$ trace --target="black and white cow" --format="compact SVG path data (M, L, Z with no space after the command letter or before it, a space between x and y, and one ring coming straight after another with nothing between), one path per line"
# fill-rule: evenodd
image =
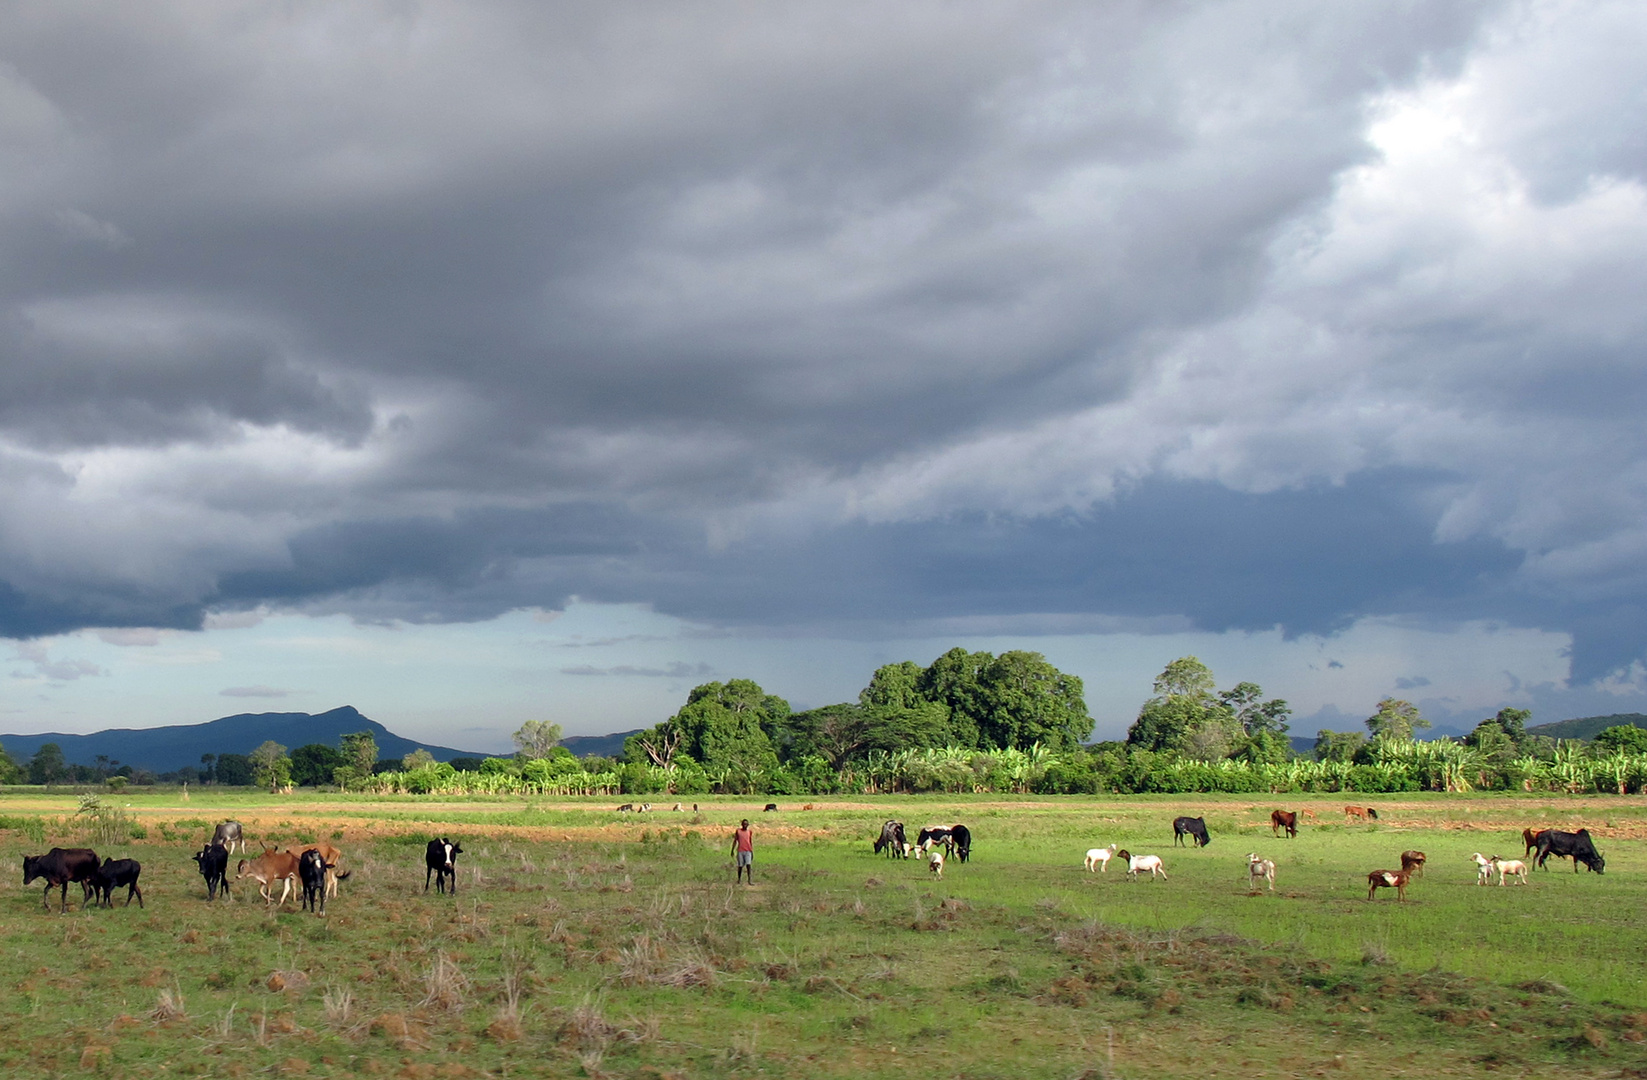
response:
M891 858L906 858L908 846L904 827L901 822L889 819L883 825L879 836L874 843L873 849L876 854L884 853Z
M208 844L197 854L193 856L206 883L209 901L214 900L220 886L226 900L232 900L226 873L229 855L225 847L220 844Z
M455 895L455 858L463 850L460 845L444 837L429 841L426 851L426 879L425 892L429 891L430 877L434 877L437 892L443 893L447 892L447 880L450 879L451 894Z
M941 846L945 849L946 855L953 854L953 840L951 827L934 825L928 825L919 831L916 843L916 851L924 857L926 853L934 847Z

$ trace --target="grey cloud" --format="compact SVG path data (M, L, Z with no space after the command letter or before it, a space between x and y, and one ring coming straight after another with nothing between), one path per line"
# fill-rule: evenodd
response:
M436 622L585 599L645 603L716 626L845 632L1150 632L1191 627L1329 632L1366 613L1505 620L1573 631L1578 678L1626 667L1647 643L1638 486L1640 461L1642 240L1628 208L1641 150L1617 103L1632 100L1642 19L1604 6L1539 39L1515 4L1181 6L777 5L575 9L534 4L314 11L253 6L203 29L191 5L36 6L17 16L0 51L0 312L0 634L30 636L82 627L192 627L278 608ZM1367 125L1462 79L1489 156L1430 173ZM1554 218L1497 235L1447 183L1507 165L1528 177Z
M578 676L668 678L676 679L705 678L714 674L714 669L706 663L689 664L677 661L671 663L665 668L653 668L624 665L602 668L586 665L571 666L560 669L562 674Z
M228 687L219 691L220 696L243 698L283 698L289 696L292 692L285 689L260 685L252 686Z
M1426 677L1420 676L1415 677L1400 677L1395 680L1396 689L1405 690L1426 687L1431 685L1431 680Z

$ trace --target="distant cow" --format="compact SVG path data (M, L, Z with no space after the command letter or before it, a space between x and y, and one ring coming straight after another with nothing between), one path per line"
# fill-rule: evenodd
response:
M1344 811L1347 819L1354 819L1364 821L1369 819L1378 821L1378 814L1375 808L1367 807L1345 806Z
M872 846L876 854L884 853L890 858L905 858L907 845L906 833L902 823L889 819L883 823L880 834Z
M774 812L778 811L778 805L775 803L767 803L764 808L764 812Z
M94 880L101 865L94 851L90 849L70 849L54 848L44 855L23 856L24 887L39 877L46 881L42 903L49 912L49 892L52 887L60 887L60 913L66 913L66 892L68 883L79 882L83 889L82 910L91 894Z
M130 859L115 860L106 858L98 871L93 883L100 905L112 908L112 893L120 887L128 887L128 895L124 906L128 907L134 896L142 909L144 904L138 881L141 871L141 863Z
M314 910L318 916L324 916L325 911L327 883L335 864L329 864L319 850L309 847L299 856L298 869L302 892L302 910Z
M1186 835L1191 837L1193 841L1193 846L1203 847L1211 843L1203 818L1182 816L1174 819L1173 826L1175 837L1175 846L1183 843L1183 839Z
M460 845L444 837L429 841L426 850L426 880L425 893L429 890L430 877L434 877L437 892L445 894L449 878L451 892L455 897L455 857L463 851Z
M1594 846L1590 835L1586 829L1581 828L1575 833L1553 830L1541 831L1536 838L1536 866L1546 868L1545 864L1548 857L1553 854L1559 857L1571 857L1574 861L1574 870L1576 874L1581 863L1594 873L1604 873L1604 860Z
M1290 838L1295 838L1297 833L1297 812L1290 812L1277 809L1272 811L1271 817L1272 827L1272 835L1278 836L1281 830L1285 830Z
M240 860L237 866L237 879L250 878L258 882L261 894L268 905L273 904L272 887L276 881L281 882L282 894L279 902L283 904L295 889L298 876L298 857L289 851L281 852L271 848L265 848L260 856L251 860Z
M1405 871L1396 871L1378 870L1369 873L1368 878L1369 887L1368 900L1372 900L1377 888L1394 888L1397 892L1398 900L1405 901L1405 891L1410 879L1410 874Z
M229 854L222 844L208 844L192 858L197 862L201 876L205 879L209 902L215 899L217 891L220 886L226 900L231 900L226 872L228 863Z
M241 823L231 820L226 820L216 826L210 843L224 846L229 855L233 853L235 845L238 844L243 855L247 851Z

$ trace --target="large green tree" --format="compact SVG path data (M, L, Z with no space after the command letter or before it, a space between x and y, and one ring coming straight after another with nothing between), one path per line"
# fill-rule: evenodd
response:
M925 671L909 660L879 667L859 697L864 726L863 749L892 752L905 749L922 749L952 745L972 746L977 724L969 719L963 725L963 732L958 734L951 723L952 710L945 702L929 699L919 688Z
M272 793L291 782L291 762L286 752L287 748L271 739L261 744L247 756L252 769L253 782L260 787L268 787Z
M979 720L980 744L1001 748L1026 748L1037 743L1052 750L1075 749L1092 731L1092 722L1085 705L1083 684L1078 677L1061 672L1037 652L1009 651L993 659L980 674L979 685L985 709Z
M1408 740L1414 738L1417 731L1431 727L1430 722L1421 716L1418 707L1408 701L1387 697L1379 701L1376 712L1366 720L1366 727L1375 739Z
M956 745L971 747L979 745L982 718L989 708L982 684L983 672L995 658L989 652L971 652L956 646L935 659L921 674L915 687L925 700L947 707L952 740Z
M28 767L29 783L34 784L48 784L61 782L70 776L70 770L60 745L56 743L45 743L40 746L30 760Z
M512 736L519 757L525 760L531 760L547 757L559 743L563 734L561 725L540 720L527 720Z
M1216 699L1214 673L1195 656L1185 656L1170 662L1156 678L1153 685L1154 695L1145 702L1128 733L1127 742L1133 746L1157 752L1182 752L1189 750L1199 756L1224 756L1232 747L1236 725L1230 710Z
M766 694L759 685L745 678L699 685L690 692L687 702L670 720L626 740L626 753L631 761L659 763L656 759L666 746L671 759L690 758L727 791L746 793L757 790L765 779L778 769L778 759L769 730L781 733L790 715L789 703L781 698Z
M302 786L316 786L333 783L335 770L344 763L343 757L335 747L321 743L313 743L295 748L290 752L292 781Z

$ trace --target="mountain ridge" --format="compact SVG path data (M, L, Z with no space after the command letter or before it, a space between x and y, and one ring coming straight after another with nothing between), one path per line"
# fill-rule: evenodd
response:
M98 756L159 773L172 772L187 766L200 766L202 754L248 753L266 741L275 741L290 749L315 742L338 746L341 735L371 730L381 758L397 758L422 747L440 761L456 757L487 757L485 753L451 748L405 738L347 705L320 713L241 713L198 724L139 729L113 728L87 734L56 733L0 734L0 744L16 763L28 762L43 744L57 743L69 763L91 765Z

